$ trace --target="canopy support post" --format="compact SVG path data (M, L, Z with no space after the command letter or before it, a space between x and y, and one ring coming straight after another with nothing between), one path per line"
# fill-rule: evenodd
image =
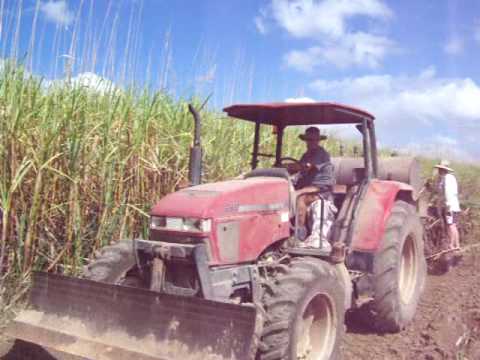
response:
M256 168L258 164L258 153L260 137L260 128L261 124L258 120L256 123L255 121L255 129L254 140L252 157L251 166L252 170L256 169Z
M277 129L277 142L276 147L275 162L275 166L279 166L280 164L280 160L282 156L283 139L284 131L284 127L282 126L278 126Z

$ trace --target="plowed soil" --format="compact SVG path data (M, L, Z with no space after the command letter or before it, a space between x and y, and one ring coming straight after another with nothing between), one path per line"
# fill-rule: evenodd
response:
M343 347L343 359L375 360L386 359L419 359L432 360L449 359L480 360L480 251L473 251L465 255L459 264L447 273L428 276L426 287L413 323L403 331L397 334L378 334L371 328L372 318L369 313L368 305L361 311L350 314L347 319L347 334Z
M480 252L478 248L465 254L461 262L447 273L439 275L429 275L423 295L414 322L399 334L379 334L371 327L372 319L369 313L368 303L361 311L354 312L347 317L347 333L342 350L344 359L374 360L387 359L417 359L434 360L447 359L480 360ZM9 360L33 359L29 355L25 356L18 346L12 348L12 342L2 338L0 333L0 359ZM43 357L32 357L38 360L52 359L51 356Z

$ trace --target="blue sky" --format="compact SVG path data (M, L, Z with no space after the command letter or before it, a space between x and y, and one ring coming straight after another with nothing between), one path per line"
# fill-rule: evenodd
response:
M48 79L64 78L71 64L72 77L98 76L109 80L119 87L134 83L140 86L148 85L155 89L162 88L178 97L188 98L195 94L205 96L212 94L211 105L219 109L233 102L259 102L295 99L332 100L362 107L376 115L380 143L390 147L439 156L477 161L480 155L479 133L480 127L480 2L476 0L443 1L439 0L414 1L354 0L228 0L176 1L158 0L16 0L0 0L0 58L14 56L23 59L32 72Z

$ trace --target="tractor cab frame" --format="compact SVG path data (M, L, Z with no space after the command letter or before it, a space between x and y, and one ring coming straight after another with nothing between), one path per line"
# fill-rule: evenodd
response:
M341 209L346 199L352 208L352 213L345 217L345 224L341 224L341 215L333 228L332 239L343 239L336 244L341 246L340 254L336 253L337 261L343 261L345 256L345 246L351 245L355 225L352 214L356 212L370 180L378 177L378 163L374 120L374 116L367 112L356 108L335 103L284 103L241 105L234 105L223 109L229 116L253 122L255 123L255 131L251 164L252 174L265 175L264 171L253 171L258 167L259 157L270 157L275 159L274 168L281 167L284 159L282 155L283 139L285 129L290 126L310 126L340 124L345 125L351 124L356 126L362 137L363 153L363 164L357 164L354 170L357 185L347 198L346 190L341 196L336 196L336 206ZM269 125L274 127L276 135L275 155L261 153L259 149L262 125ZM328 249L304 249L293 246L289 251L295 253L307 253L328 258L332 256ZM295 210L291 214L294 227L293 233L295 240L299 240L298 215ZM300 196L305 196L309 193L291 196L291 209L295 209ZM352 256L353 262L357 262L358 256Z
M332 231L332 241L347 247L349 255L346 262L355 270L364 271L372 271L373 263L373 254L380 249L387 218L396 200L404 200L416 207L417 192L422 187L418 162L414 158L399 157L385 158L379 163L376 140L376 135L373 115L361 109L337 103L323 102L314 103L288 103L238 104L227 107L223 110L231 117L255 123L255 131L251 164L253 176L270 176L267 172L255 170L259 163L259 157L271 157L275 159L273 167L281 167L284 130L290 126L347 125L354 125L362 136L362 158L350 158L346 157L332 158L337 184L334 190L335 204L339 210ZM259 151L260 146L261 128L265 124L276 128L276 140L275 155L266 154ZM297 237L297 226L293 234Z
M283 138L285 129L290 126L324 125L339 124L353 124L361 132L362 140L365 175L367 179L378 177L378 165L376 139L374 121L374 116L367 112L356 108L335 103L294 103L248 104L233 105L223 110L231 117L246 120L255 123L255 131L251 164L252 171L258 167L259 157L275 157L274 167L281 166L282 156ZM261 125L270 125L276 129L276 141L275 156L259 152Z

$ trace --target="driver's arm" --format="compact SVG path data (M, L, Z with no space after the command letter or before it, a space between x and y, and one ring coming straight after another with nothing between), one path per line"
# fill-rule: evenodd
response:
M292 163L287 165L287 169L290 174L294 174L301 171L309 171L316 167L316 165L309 162L303 162L301 161L297 163Z
M317 172L322 171L325 165L326 164L331 162L330 158L330 154L322 148L319 154L313 159L313 162L309 162L303 161L303 156L300 162L303 166L303 170L307 171L307 172L311 171L315 171Z
M290 174L295 174L303 170L305 170L310 169L312 165L309 163L305 161L305 155L307 154L303 154L302 156L297 162L288 164L287 166L287 170L289 173Z

